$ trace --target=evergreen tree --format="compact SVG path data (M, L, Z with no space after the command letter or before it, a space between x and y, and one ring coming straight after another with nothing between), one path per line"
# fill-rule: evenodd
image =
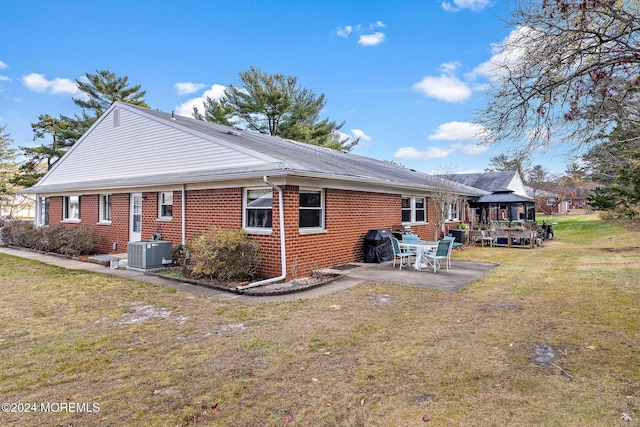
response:
M317 96L310 90L302 87L297 83L297 78L280 74L267 74L256 68L252 67L247 71L239 73L242 87L228 86L222 99L217 100L209 98L205 101L205 110L202 114L194 108L194 117L226 125L241 123L251 130L288 139L341 150L351 150L359 140L351 140L338 132L343 125L328 119L319 120L320 114L326 103L324 94Z
M91 111L96 119L102 115L114 102L119 101L139 106L148 107L144 100L147 91L141 91L141 85L129 86L128 80L127 76L120 77L114 73L107 70L97 70L95 74L85 73L86 80L82 79L76 80L77 87L86 95L88 99L76 98L73 102L84 110Z

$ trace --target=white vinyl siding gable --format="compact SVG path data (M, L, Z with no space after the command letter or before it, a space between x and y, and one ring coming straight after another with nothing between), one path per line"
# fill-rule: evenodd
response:
M119 115L118 126L114 126L113 110L101 120L63 157L41 181L38 185L51 185L77 182L80 176L83 180L101 180L156 175L160 176L168 172L175 173L254 166L268 163L263 156L253 155L220 143L157 121L138 113L121 108L117 110Z

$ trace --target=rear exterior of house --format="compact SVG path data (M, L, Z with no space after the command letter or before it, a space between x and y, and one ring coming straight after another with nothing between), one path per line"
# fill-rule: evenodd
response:
M402 222L402 195L388 194L326 188L319 191L325 199L320 214L324 216L324 226L318 229L300 226L300 217L308 217L300 206L300 195L309 194L297 186L282 186L285 211L285 250L287 257L287 277L305 276L313 269L363 261L363 237L369 229L388 228ZM261 243L262 257L258 273L266 278L281 274L280 227L278 220L278 198L274 195L271 218L271 228L257 229L243 226L243 193L255 190L268 190L258 187L190 190L186 192L186 241L214 226L229 229L244 229L251 238ZM111 200L111 221L100 220L100 199L105 195L93 194L84 194L80 196L79 220L70 221L63 218L65 196L54 196L42 201L49 203L48 224L64 224L71 227L85 225L92 227L103 238L102 253L110 253L116 251L125 252L130 239L130 229L137 220L131 220L131 193L108 194ZM182 243L181 225L182 221L182 191L172 191L173 212L171 216L159 217L158 212L161 198L169 192L142 191L141 198L140 240L150 240L154 233L161 233L162 239L170 241L177 245ZM427 221L405 222L415 232L426 239L432 239L434 219L432 209L426 209Z
M120 103L115 103L37 185L22 192L36 194L36 225L61 224L71 227L87 225L105 239L101 252L124 252L129 241L149 240L155 232L175 245L184 244L196 235L212 227L245 230L250 237L260 242L262 251L258 274L266 278L283 274L282 255L284 250L286 279L305 276L313 269L363 261L363 236L372 228L386 228L402 223L424 238L432 239L435 210L429 197L429 190L434 185L429 176L381 161L244 131ZM476 189L453 183L451 188L462 198L483 193ZM282 223L280 213L280 196L283 200ZM284 248L280 235L284 227Z

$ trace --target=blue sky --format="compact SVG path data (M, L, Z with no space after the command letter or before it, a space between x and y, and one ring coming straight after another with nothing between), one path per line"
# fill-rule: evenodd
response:
M497 48L513 30L504 23L508 15L508 0L420 0L412 1L356 0L184 1L55 1L6 0L0 18L0 39L4 41L0 54L0 123L10 133L16 147L37 145L30 126L41 114L72 115L80 111L71 99L78 96L74 82L88 72L107 69L146 89L146 102L151 108L187 115L204 96L218 96L225 84L239 85L238 73L254 66L267 73L281 73L297 77L299 84L328 99L322 116L345 123L341 131L349 136L361 138L353 153L384 160L392 160L423 172L479 172L490 166L490 158L512 149L512 145L477 145L478 125L473 124L474 111L484 104L484 90L491 81L488 66L499 53ZM560 152L537 152L533 164L541 164L552 173L561 174L569 162Z

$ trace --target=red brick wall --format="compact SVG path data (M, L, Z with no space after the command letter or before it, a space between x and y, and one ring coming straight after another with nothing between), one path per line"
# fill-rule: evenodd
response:
M287 279L307 276L313 268L322 268L363 261L363 238L369 229L390 227L401 222L401 195L330 189L325 190L325 232L316 234L299 234L298 186L283 186L286 225L285 234L287 258ZM187 241L198 233L214 227L237 229L242 227L242 187L220 189L192 190L186 193L186 235ZM112 194L112 223L108 225L98 224L98 195L81 196L81 225L91 226L106 240L101 250L105 253L111 253L114 241L119 252L125 252L129 238L129 193ZM158 192L143 192L142 217L142 240L148 240L154 232L161 231L163 240L172 241L175 245L182 244L181 191L174 191L173 196L173 208L172 219L168 221L158 219ZM262 256L258 272L262 277L275 277L281 274L280 233L277 192L273 194L273 226L271 235L249 235L261 244ZM428 224L413 225L412 230L424 239L432 239L435 220L432 200L428 199ZM57 224L62 218L62 197L52 197L50 204L50 224Z
M57 224L61 222L63 217L63 197L51 197L49 207L49 224L53 225ZM83 203L82 197L80 202ZM80 213L82 214L82 210Z

